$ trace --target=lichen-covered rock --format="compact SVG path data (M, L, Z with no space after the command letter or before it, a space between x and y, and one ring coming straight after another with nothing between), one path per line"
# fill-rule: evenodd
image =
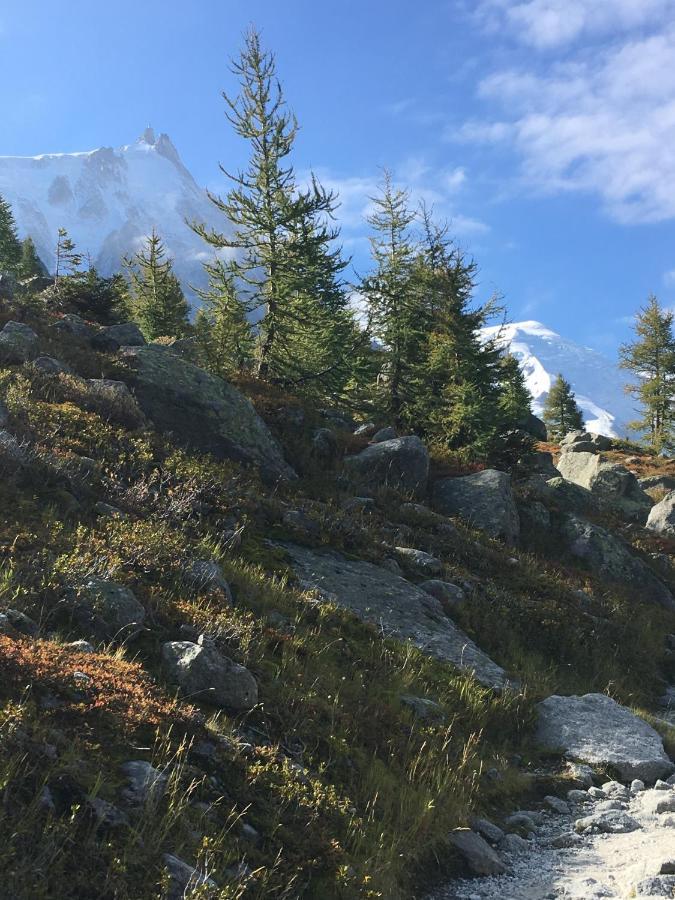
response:
M438 600L446 611L458 610L466 601L466 595L464 590L459 585L440 579L430 579L418 585L420 588Z
M672 491L661 501L652 507L648 517L646 527L652 531L670 536L675 535L675 491Z
M620 834L632 832L641 829L640 823L626 812L621 810L608 810L594 813L575 822L575 830L579 833L594 831L603 833Z
M215 897L216 884L211 878L172 854L163 855L163 862L169 878L168 891L164 900L183 900L195 894L205 900L210 897Z
M371 438L372 443L379 443L397 438L396 429L392 426L387 426L376 431Z
M605 694L589 694L582 696L551 696L537 705L538 722L535 740L543 749L552 752L558 751L572 759L596 765L612 766L626 782L638 778L646 782L653 782L658 778L670 774L675 768L665 751L661 737L650 725Z
M126 784L121 793L122 799L129 805L139 805L150 799L156 801L160 799L166 791L168 780L167 774L157 769L147 762L142 760L133 760L122 764L120 768L126 779Z
M127 642L137 636L142 630L145 619L145 609L128 587L104 580L96 579L88 582L80 590L73 608L73 618L87 635L102 641Z
M358 454L345 458L344 463L347 474L355 481L373 490L383 486L388 486L419 497L424 495L427 485L429 466L429 455L426 447L417 436L407 436L370 445Z
M63 363L57 359L52 357L43 355L38 357L33 361L32 365L34 369L45 375L54 376L64 373L69 373L72 371L69 366Z
M561 455L557 467L563 478L591 491L601 504L619 509L623 515L644 523L652 506L652 500L641 487L635 475L619 464L603 460L601 456L590 453L580 452L574 453L566 452Z
M90 340L94 333L93 328L89 325L79 316L75 314L65 314L51 326L54 330L62 333L71 335L82 340Z
M325 466L331 466L336 460L338 456L338 444L334 433L331 429L325 428L319 428L314 432L311 442L311 454L314 459Z
M443 567L441 561L437 558L421 550L407 547L396 547L395 552L398 559L402 565L423 575L433 576L441 573Z
M639 478L638 479L640 486L645 492L654 491L660 491L668 493L675 490L675 476L664 474L658 474Z
M14 321L8 321L0 332L0 362L4 364L19 364L27 362L33 359L38 355L39 347L39 338L35 331L27 325Z
M236 710L248 710L256 705L258 698L258 689L256 680L247 668L234 662L222 654L201 635L198 643L187 641L167 642L162 647L162 658L168 677L180 687L182 694L195 701L208 703L221 707Z
M184 576L189 585L198 590L219 591L228 602L232 604L232 595L230 586L220 566L216 561L212 560L196 560L192 562L185 568Z
M457 829L450 834L449 841L451 845L461 856L471 874L475 876L486 876L503 874L508 868L496 852L481 835L468 829Z
M336 553L320 553L292 544L283 544L302 586L309 590L316 590L325 601L347 608L364 621L371 622L385 635L403 641L408 641L429 655L453 664L462 670L470 672L484 685L500 690L508 684L507 674L482 651L443 613L439 602L429 594L384 567L361 561L348 560Z
M134 370L133 381L136 399L144 412L160 431L173 433L182 441L200 451L210 453L219 458L230 458L260 467L262 477L271 480L296 477L294 471L285 461L279 445L248 399L228 383L188 362L166 348L156 345L126 349L125 355Z
M101 332L105 337L114 341L120 346L144 346L146 341L140 329L136 323L130 322L125 322L108 326L101 329Z
M498 538L511 545L517 544L520 528L519 516L511 485L511 476L503 472L489 469L467 476L441 479L435 482L432 488L432 505L435 510L447 516L460 516L472 527L484 531L493 538Z
M675 609L675 601L671 593L644 562L633 554L626 543L603 528L573 515L568 515L561 528L561 535L570 553L583 561L597 574L611 580L631 584L639 587L645 599L670 609Z

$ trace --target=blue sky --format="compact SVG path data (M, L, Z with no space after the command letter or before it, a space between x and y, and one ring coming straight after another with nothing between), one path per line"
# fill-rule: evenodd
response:
M73 0L56 8L52 0L6 0L0 7L0 155L19 155L82 150L130 143L148 123L169 134L198 182L220 188L218 161L234 169L246 152L225 121L220 90L236 88L227 66L248 24L254 21L275 53L286 95L302 126L294 162L300 172L312 168L342 195L343 240L359 271L367 268L367 245L362 217L385 165L418 197L429 199L480 265L482 298L498 289L504 296L512 320L536 318L565 335L611 353L628 334L630 316L652 290L670 307L675 299L675 0L421 0L342 0L328 4L319 0L178 0L96 3Z

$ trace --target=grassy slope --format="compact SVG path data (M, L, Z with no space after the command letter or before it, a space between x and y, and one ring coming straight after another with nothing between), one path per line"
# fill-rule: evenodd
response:
M139 424L132 409L95 398L67 375L50 380L19 367L0 371L0 392L10 412L9 430L30 444L32 459L24 473L0 478L0 607L22 609L42 625L41 640L0 638L0 782L4 788L0 835L1 891L14 898L152 898L161 894L163 851L205 864L222 886L221 897L406 898L432 860L449 861L442 839L474 811L509 807L528 780L508 763L516 751L535 761L527 742L534 700L553 691L608 690L625 703L649 705L667 665L663 635L674 628L673 617L577 570L566 559L510 553L459 526L456 538L439 531L435 518L400 510L400 498L382 493L373 516L346 515L339 507L345 496L334 479L313 469L305 448L315 413L308 409L304 433L285 427L278 408L290 401L269 392L254 397L306 477L281 491L267 492L251 472L189 454ZM442 557L447 574L475 584L461 623L501 663L524 679L526 695L496 697L466 677L395 642L382 642L376 630L298 590L270 536L288 536L281 519L286 506L302 507L317 526L311 542L377 561L384 541L418 547ZM158 667L160 643L177 637L184 622L216 634L225 652L250 667L260 683L261 705L250 713L236 717L177 701ZM132 647L84 655L65 650L62 643L77 636L62 608L69 587L95 574L129 585L148 611L150 627ZM115 803L120 788L119 762L147 758L172 773L169 795L126 830L96 829L86 800L93 794ZM43 336L43 349L89 377L125 377L117 361L47 331L48 319L43 314L30 322ZM215 596L193 594L180 577L185 561L218 557L237 598L232 609ZM445 710L444 722L422 724L399 702L402 692L435 698ZM127 518L97 517L93 505L102 500L124 509ZM244 884L224 874L244 860L256 877ZM57 810L46 814L38 799L48 781Z

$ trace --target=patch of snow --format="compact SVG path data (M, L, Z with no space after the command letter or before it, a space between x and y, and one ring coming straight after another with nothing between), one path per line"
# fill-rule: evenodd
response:
M586 429L613 437L624 437L630 435L626 424L636 417L633 399L624 391L628 380L616 363L595 350L578 344L561 336L538 321L525 321L501 326L493 326L483 329L484 338L498 338L519 361L528 388L533 398L533 412L541 416L546 398L556 377L559 372L570 382L584 416Z

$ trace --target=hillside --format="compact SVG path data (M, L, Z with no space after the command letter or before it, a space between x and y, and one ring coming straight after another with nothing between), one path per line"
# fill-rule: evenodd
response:
M467 870L454 830L481 816L502 822L514 809L535 807L577 785L579 774L542 735L539 702L553 695L608 694L620 704L611 755L597 734L591 779L627 774L620 740L640 723L624 707L640 710L660 732L644 731L643 773L669 775L675 740L661 705L675 679L674 538L644 526L651 508L669 489L674 464L590 435L573 450L545 445L506 474L433 455L413 435L379 440L374 426L356 422L343 410L321 409L253 379L229 384L193 365L185 342L147 344L133 324L103 327L30 300L9 298L0 312L1 609L0 668L3 810L0 825L1 896L18 900L42 898L266 897L295 898L412 897Z

